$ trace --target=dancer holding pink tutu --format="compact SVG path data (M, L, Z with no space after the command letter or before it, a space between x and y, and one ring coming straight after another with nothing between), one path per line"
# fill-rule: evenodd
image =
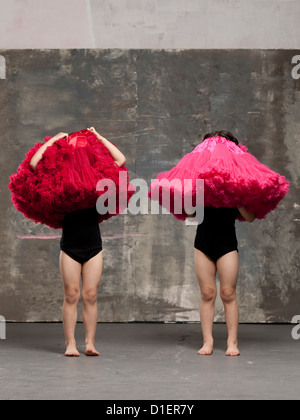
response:
M239 267L238 244L235 227L235 220L239 215L249 222L253 222L256 218L254 213L247 211L245 207L234 208L218 207L209 206L204 208L204 219L202 223L198 225L194 246L194 258L196 274L201 292L201 307L200 312L203 340L203 346L198 352L199 355L212 355L214 346L213 331L213 326L215 311L215 303L217 295L216 278L216 274L218 273L220 284L220 294L224 307L226 321L228 332L227 349L226 356L239 356L238 339L239 311L236 290ZM230 132L221 131L215 133L207 134L204 139L215 137L220 137L226 141L231 141L238 146L238 142ZM215 145L207 143L207 149L213 150ZM228 150L232 145L228 143Z
M243 221L253 222L256 218L263 219L267 213L274 209L287 192L289 184L284 177L259 162L254 156L247 152L247 148L239 143L235 137L229 131L217 131L204 136L203 142L198 145L194 150L183 157L174 168L167 172L158 174L156 179L150 186L150 198L159 201L160 205L166 207L178 220L185 220L189 217L197 217L197 212L192 214L182 207L182 212L174 211L179 208L175 200L182 197L192 194L192 201L195 202L197 193L196 180L204 180L204 220L198 226L194 244L194 257L196 274L201 292L201 307L200 312L203 337L203 345L197 354L202 355L212 355L214 346L213 327L215 308L215 302L217 294L216 276L218 272L220 283L220 293L224 306L228 335L226 356L239 356L238 339L239 311L236 290L239 266L238 243L236 235L235 224L236 219ZM191 180L194 187L187 190L185 180ZM169 202L163 199L164 193L168 193L171 198Z
M255 213L247 211L245 207L234 208L216 207L209 206L204 208L204 219L203 223L198 225L194 246L194 257L196 274L201 292L201 306L200 313L203 338L203 346L198 353L200 355L212 355L214 345L213 332L213 326L215 310L215 301L217 296L216 275L218 272L220 283L220 294L224 307L226 321L228 332L227 349L226 356L239 356L238 341L239 312L236 291L239 267L238 244L235 228L235 220L239 215L249 222L255 221ZM206 135L204 139L219 136L238 145L238 141L233 137L231 133L225 131ZM228 144L229 149L232 145Z

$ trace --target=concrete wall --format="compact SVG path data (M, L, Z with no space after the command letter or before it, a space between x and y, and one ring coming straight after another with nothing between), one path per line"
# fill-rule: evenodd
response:
M300 2L296 0L55 0L49 2L38 0L0 0L0 55L0 90L0 195L1 258L0 263L0 314L11 320L28 321L61 320L62 291L58 263L60 231L54 231L27 220L12 207L7 186L8 176L16 170L25 153L36 141L60 131L73 131L93 124L126 153L131 178L142 177L148 181L159 172L172 166L199 141L199 137L210 129L224 127L233 131L260 160L287 177L291 183L291 193L267 219L253 224L237 224L241 260L239 290L242 322L286 322L299 312L299 87L299 82L291 77L291 57L300 54ZM129 216L114 218L101 226L105 249L105 266L101 288L100 321L199 321L199 293L193 266L193 243L195 228L188 228L170 216ZM218 300L216 320L224 321L222 305Z
M205 133L215 128L225 128L233 131L258 159L286 177L291 183L291 192L264 221L256 221L252 224L237 223L241 262L238 292L242 322L286 322L299 312L300 285L299 280L299 99L299 82L292 78L292 58L298 51L252 50L172 50L0 50L6 61L6 80L1 80L0 100L1 148L1 195L0 214L1 244L0 314L10 320L27 321L61 320L62 290L58 264L60 231L55 231L27 220L12 207L7 186L8 176L15 172L26 151L46 135L53 135L60 131L72 132L93 125L105 136L115 142L126 155L131 178L142 178L149 182L157 173L168 169L195 146ZM186 226L169 215L129 215L114 217L100 226L104 240L105 265L100 293L100 321L199 321L199 292L193 265L193 242L196 228ZM217 302L216 320L224 321L222 303Z

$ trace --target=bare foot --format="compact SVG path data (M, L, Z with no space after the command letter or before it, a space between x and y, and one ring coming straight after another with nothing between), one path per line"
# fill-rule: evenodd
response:
M212 344L210 343L204 343L203 347L198 351L198 354L201 355L212 355L213 353L213 342Z
M100 355L100 354L95 348L94 344L93 343L91 344L86 344L86 348L85 355L88 356L92 356L96 357Z
M237 344L228 344L228 348L226 352L226 356L240 356L240 352L237 346Z
M65 356L68 357L80 357L80 354L77 349L76 344L77 343L69 343L71 344L66 344L66 349Z

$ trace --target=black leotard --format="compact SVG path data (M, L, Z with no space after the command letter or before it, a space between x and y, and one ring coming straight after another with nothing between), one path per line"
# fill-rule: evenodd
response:
M229 252L236 250L238 251L238 244L235 227L235 220L239 212L237 208L224 208L204 207L204 221L198 225L194 247L204 253L216 262L221 257Z
M62 251L81 264L87 261L102 251L102 241L98 219L99 215L95 207L87 209L74 211L68 214L64 219L63 226L62 235L60 243L60 247Z

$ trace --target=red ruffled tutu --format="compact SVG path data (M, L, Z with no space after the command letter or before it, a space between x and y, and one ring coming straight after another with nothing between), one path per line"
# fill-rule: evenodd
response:
M20 165L16 173L11 176L8 186L12 193L12 202L18 211L22 212L27 217L37 223L39 222L55 229L61 228L65 215L76 210L89 208L95 206L98 198L106 191L96 190L96 186L100 180L109 179L114 181L116 188L116 212L112 214L99 215L99 223L124 211L135 189L131 185L129 191L128 170L124 165L120 167L114 163L113 159L106 147L97 139L96 135L87 130L82 130L57 141L53 145L48 147L34 170L30 166L31 159L43 143L38 143L27 153L25 158ZM119 193L125 195L126 199L119 203ZM119 183L119 176L121 172L126 182ZM46 142L52 137L46 137Z
M249 212L254 212L257 219L263 219L271 210L275 209L279 202L289 190L289 184L284 177L262 164L252 155L248 152L246 147L240 144L238 146L233 142L221 137L210 137L200 144L190 153L184 156L174 168L167 172L158 174L155 181L150 186L149 198L156 200L176 217L181 220L185 220L187 216L184 210L184 196L190 194L194 207L196 203L196 195L197 187L196 180L204 179L204 206L223 207L231 208L245 206ZM174 201L182 196L182 210L179 214ZM191 180L191 184L185 189L183 180ZM170 201L163 199L164 195L171 197ZM173 180L173 185L168 185ZM241 216L237 218L244 220Z

